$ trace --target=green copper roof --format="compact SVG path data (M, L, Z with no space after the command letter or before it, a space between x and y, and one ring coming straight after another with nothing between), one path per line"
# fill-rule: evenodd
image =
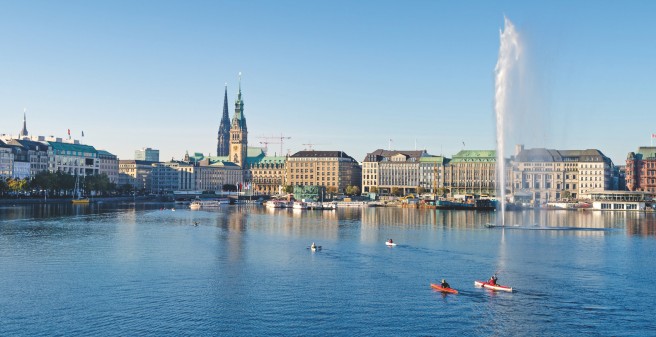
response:
M48 143L52 148L54 150L73 151L78 152L97 153L96 149L92 146L79 144L73 144L58 142L48 142Z
M423 157L420 157L419 160L420 163L444 163L448 162L448 159L442 156L427 156Z
M496 150L462 150L452 157L451 163L472 162L496 162Z
M651 158L655 158L656 156L656 147L639 147L638 151L637 153L641 154L643 159Z

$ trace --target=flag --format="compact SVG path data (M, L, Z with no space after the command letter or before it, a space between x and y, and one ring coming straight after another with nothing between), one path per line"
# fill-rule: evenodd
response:
M68 129L68 134L70 137L70 129Z
M652 138L656 138L656 134L652 134Z
M84 136L84 132L82 130L81 135L83 138Z

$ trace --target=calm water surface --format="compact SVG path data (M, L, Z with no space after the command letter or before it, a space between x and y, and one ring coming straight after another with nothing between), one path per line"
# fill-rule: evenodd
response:
M227 206L211 211L170 210L171 205L100 204L84 206L64 205L0 206L0 335L111 335L174 335L251 336L274 335L415 336L478 335L559 336L563 335L640 336L656 334L654 288L656 280L656 218L653 214L556 211L506 213L507 229L485 228L484 224L496 222L495 212L439 211L388 208L344 209L333 211L270 210L259 206ZM500 283L512 286L516 293L499 293L473 287L474 280L487 279L496 271ZM445 296L430 289L429 284L445 277L461 294ZM316 253L307 249L312 241L324 247ZM383 242L392 237L399 246L388 248Z

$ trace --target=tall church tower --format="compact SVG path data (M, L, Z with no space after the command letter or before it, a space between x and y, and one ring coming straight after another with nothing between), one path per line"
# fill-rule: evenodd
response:
M241 88L241 73L240 73L238 97L235 103L235 113L232 120L230 132L230 143L229 160L240 166L242 169L246 168L247 150L248 141L247 140L247 126L243 111L244 103L242 99Z
M227 84L225 86L224 98L223 113L218 132L217 156L228 156L230 153L230 121L228 111L227 85Z
M24 109L24 116L23 127L19 134L19 139L21 139L28 136L28 132L26 126L26 113Z

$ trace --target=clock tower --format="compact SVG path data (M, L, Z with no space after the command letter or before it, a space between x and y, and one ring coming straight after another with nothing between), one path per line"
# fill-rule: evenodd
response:
M240 73L238 97L235 103L235 113L232 119L230 130L230 139L229 160L239 166L243 169L246 168L247 150L248 141L247 138L247 129L246 120L244 116L244 103L242 99L241 86L241 73Z

